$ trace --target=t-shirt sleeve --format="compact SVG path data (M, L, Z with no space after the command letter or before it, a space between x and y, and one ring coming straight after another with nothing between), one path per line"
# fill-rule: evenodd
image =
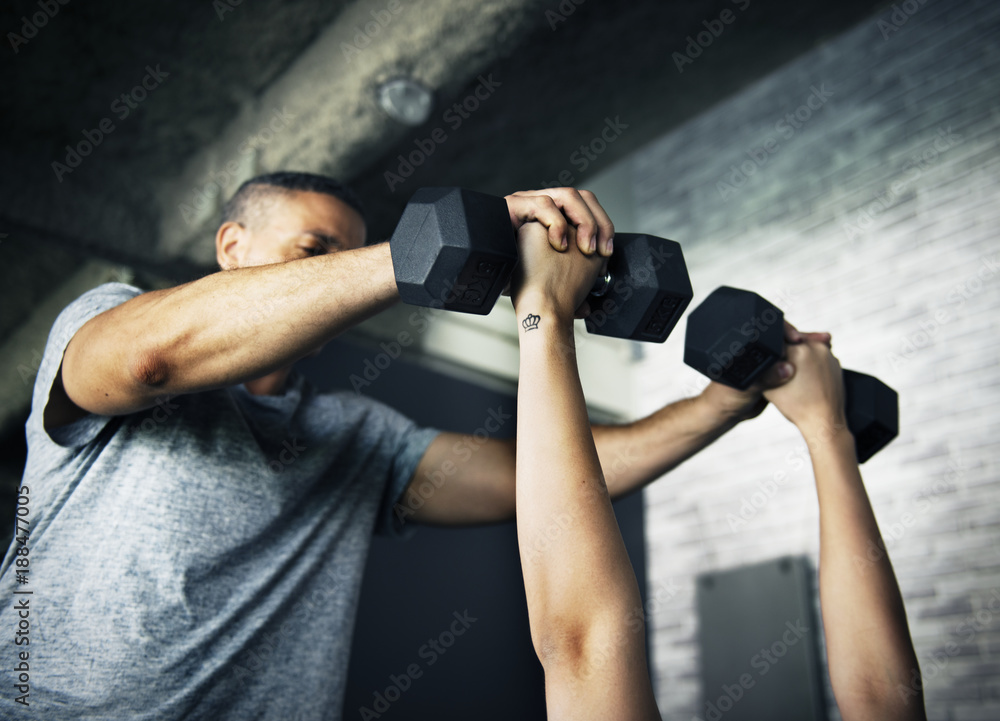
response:
M85 293L70 304L59 314L51 329L35 380L32 399L32 408L27 425L28 434L38 438L43 438L62 447L79 447L93 440L112 417L90 414L72 423L45 431L43 423L43 413L49 399L53 383L60 368L66 347L78 330L92 318L142 293L141 289L122 283L106 283Z
M390 433L392 461L388 481L380 503L375 529L375 533L385 536L407 537L415 531L414 524L408 521L410 515L402 505L397 506L412 478L420 461L432 440L441 432L437 429L419 427L411 420L397 411L378 403L379 412L394 432Z

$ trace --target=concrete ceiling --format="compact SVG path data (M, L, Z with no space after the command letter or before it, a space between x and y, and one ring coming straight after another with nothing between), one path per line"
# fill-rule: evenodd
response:
M428 185L461 185L499 194L553 182L566 170L576 184L804 51L871 15L882 1L727 0L607 2L595 0L356 0L175 0L169 3L125 3L108 0L13 0L1 10L3 91L0 95L0 268L0 336L7 345L27 324L52 322L35 311L89 261L131 268L147 283L181 282L214 271L212 238L220 204L245 177L279 168L331 173L352 183L367 203L372 238L388 238L405 202L416 188ZM398 76L415 78L434 91L434 107L425 125L412 129L388 118L376 104L377 84ZM448 137L411 176L391 188L385 177L437 129ZM629 127L583 170L574 150L597 137L610 117ZM680 73L675 58L707 24L721 31ZM466 118L446 112L475 92L484 77L494 85ZM101 140L73 169L66 145L77 146L88 137Z

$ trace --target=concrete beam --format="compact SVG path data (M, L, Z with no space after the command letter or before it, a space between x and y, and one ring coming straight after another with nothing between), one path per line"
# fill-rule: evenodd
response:
M183 170L154 193L160 203L159 252L165 259L181 256L209 267L215 262L212 242L221 205L244 180L260 172L288 169L322 172L349 180L411 130L387 117L377 104L376 89L385 80L401 76L420 81L442 98L456 92L482 73L516 38L519 31L538 21L538 11L528 0L504 0L485 4L476 0L453 0L447 3L405 0L359 0L340 14L265 93L247 104L219 139L186 162Z

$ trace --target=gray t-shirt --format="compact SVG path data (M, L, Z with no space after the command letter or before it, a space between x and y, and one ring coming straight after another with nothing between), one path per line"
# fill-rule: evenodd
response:
M0 718L9 719L167 720L172 719L326 721L340 717L362 572L373 531L396 532L392 511L436 431L422 428L382 404L348 393L320 394L295 371L283 396L254 396L241 386L171 398L146 411L119 417L91 416L46 433L41 416L67 343L87 320L141 293L137 288L113 282L90 291L66 308L53 326L35 384L32 411L26 427L29 451L22 486L21 527L0 568Z

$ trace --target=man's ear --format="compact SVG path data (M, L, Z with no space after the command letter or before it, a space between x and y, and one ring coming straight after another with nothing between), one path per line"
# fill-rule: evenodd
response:
M227 221L220 226L215 237L218 264L224 270L229 270L242 266L248 250L249 241L248 232L245 226L235 221Z

